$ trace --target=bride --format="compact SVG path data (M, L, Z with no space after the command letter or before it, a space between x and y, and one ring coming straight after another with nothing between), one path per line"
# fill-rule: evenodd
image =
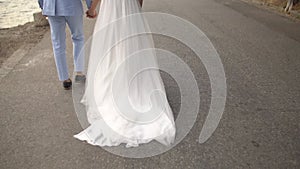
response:
M136 147L140 144L147 143L154 140L168 146L174 142L176 132L173 114L168 102L156 59L152 37L149 33L149 29L146 21L142 14L141 9L143 0L102 0L100 6L100 10L94 30L86 80L86 89L81 102L86 106L87 116L90 126L73 137L83 141L87 141L90 144L100 146L117 146L123 143L128 147ZM94 18L98 15L95 10L100 0L93 0L91 7L87 12L87 16Z

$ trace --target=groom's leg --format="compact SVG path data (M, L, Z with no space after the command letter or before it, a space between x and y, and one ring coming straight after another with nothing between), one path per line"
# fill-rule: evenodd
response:
M75 72L83 72L84 70L84 52L83 48L84 44L84 40L83 23L83 17L81 16L67 16L66 19L68 25L71 31L71 35L73 43L73 48L74 62L74 66Z
M61 16L49 16L48 18L50 25L51 32L51 36L56 65L59 78L60 81L63 81L69 79L68 70L66 59L66 34L65 30L66 26L66 21L65 17Z

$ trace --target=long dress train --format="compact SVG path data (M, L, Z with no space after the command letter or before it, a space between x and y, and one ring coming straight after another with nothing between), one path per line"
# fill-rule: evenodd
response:
M101 2L99 14L94 31L91 50L88 67L86 86L85 92L81 102L86 105L87 115L90 126L78 134L73 137L87 142L93 145L104 146L117 146L124 142L127 147L135 147L140 144L149 142L155 140L165 145L171 145L174 141L176 132L173 114L168 102L156 59L155 51L151 50L154 46L151 34L142 34L149 31L147 23L141 12L141 7L137 0L102 0Z

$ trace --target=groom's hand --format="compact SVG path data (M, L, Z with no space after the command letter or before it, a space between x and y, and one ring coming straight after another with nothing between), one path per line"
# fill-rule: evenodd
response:
M97 13L96 10L91 10L90 8L87 12L86 10L86 16L89 18L96 18L97 17Z

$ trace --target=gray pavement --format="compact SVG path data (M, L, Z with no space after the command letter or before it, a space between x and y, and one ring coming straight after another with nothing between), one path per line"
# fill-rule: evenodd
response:
M71 92L62 90L61 83L58 82L52 52L49 31L45 36L43 40L29 51L0 82L0 123L1 127L0 156L0 168L6 169L33 168L60 168L64 169L73 168L166 168L300 168L300 91L299 86L300 66L300 24L275 13L261 9L238 0L160 0L147 0L145 4L145 11L154 11L174 14L190 21L200 28L210 39L219 53L223 63L227 79L228 95L225 111L218 128L211 138L204 144L198 144L199 134L209 108L210 98L210 86L208 76L204 67L199 59L184 45L168 37L154 36L156 46L170 51L180 56L192 69L198 82L201 95L201 105L197 121L189 134L181 143L171 150L161 155L143 159L130 159L114 155L100 148L91 146L75 139L71 136L82 130L73 107ZM171 78L163 75L171 105L175 113L179 108L179 92ZM92 34L94 20L85 20L85 31L87 38ZM67 51L70 69L72 71L72 44L68 35Z

